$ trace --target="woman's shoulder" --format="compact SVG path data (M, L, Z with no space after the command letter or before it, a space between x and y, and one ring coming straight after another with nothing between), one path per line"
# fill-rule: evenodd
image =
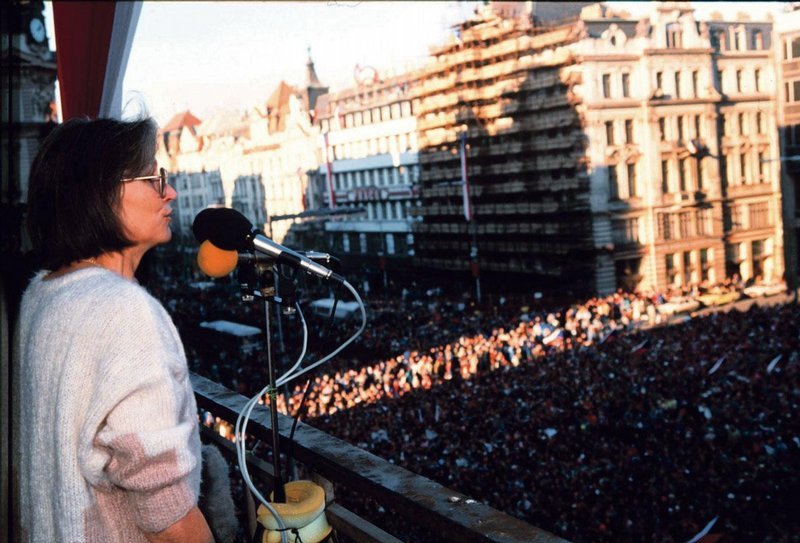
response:
M134 281L125 278L114 272L98 267L80 269L65 275L51 279L47 279L47 272L40 272L36 274L28 289L30 296L40 298L48 305L87 310L97 314L106 314L109 318L116 314L129 314L143 311L150 312L159 306L158 302L142 287Z

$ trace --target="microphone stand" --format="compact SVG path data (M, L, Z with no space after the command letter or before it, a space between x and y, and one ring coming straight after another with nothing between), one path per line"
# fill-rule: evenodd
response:
M259 261L253 259L245 265L239 267L239 279L242 292L241 297L243 302L254 301L257 295L264 298L265 308L265 324L270 417L272 433L273 469L274 484L273 501L277 503L286 503L285 492L281 470L277 402L277 378L276 363L273 359L271 335L270 300L274 303L278 310L282 300L277 291L279 271L272 261Z
M278 426L278 415L276 401L277 397L276 380L276 373L272 355L271 342L270 315L270 305L269 298L265 298L266 336L267 340L266 351L267 349L268 376L270 388L270 411L272 435L273 463L273 474L275 481L273 495L273 501L277 503L285 503L286 500L283 481L280 466L279 431Z

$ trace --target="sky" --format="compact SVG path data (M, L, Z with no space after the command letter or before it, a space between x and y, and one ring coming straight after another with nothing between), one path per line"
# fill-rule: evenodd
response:
M409 1L405 2L329 0L314 2L188 2L144 1L123 85L123 103L134 114L142 105L163 126L173 114L189 109L202 120L218 109L243 110L264 103L281 80L294 85L304 85L309 46L319 80L334 91L353 85L355 65L368 66L381 70L425 60L430 45L445 41L453 24L466 19L481 2L457 2ZM767 13L779 15L785 2L694 2L697 17L702 20L715 10L732 17L739 12L748 12L753 20L764 19ZM651 2L606 2L635 16L648 12ZM51 4L47 1L45 11L51 48L55 49Z

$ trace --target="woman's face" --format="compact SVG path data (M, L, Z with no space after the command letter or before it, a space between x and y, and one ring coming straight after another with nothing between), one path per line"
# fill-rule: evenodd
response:
M120 203L120 218L125 235L138 247L145 251L157 245L168 242L172 235L170 227L172 209L170 203L176 198L177 193L171 185L167 186L166 193L163 199L158 192L158 182L153 182L149 180L122 183L123 194ZM146 175L158 175L158 167L155 163L154 170Z

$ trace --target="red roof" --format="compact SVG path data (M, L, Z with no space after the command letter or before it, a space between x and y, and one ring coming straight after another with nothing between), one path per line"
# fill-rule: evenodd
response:
M165 133L174 131L184 127L193 127L200 124L201 120L196 117L187 109L185 112L179 113L172 117L168 123L161 129Z

